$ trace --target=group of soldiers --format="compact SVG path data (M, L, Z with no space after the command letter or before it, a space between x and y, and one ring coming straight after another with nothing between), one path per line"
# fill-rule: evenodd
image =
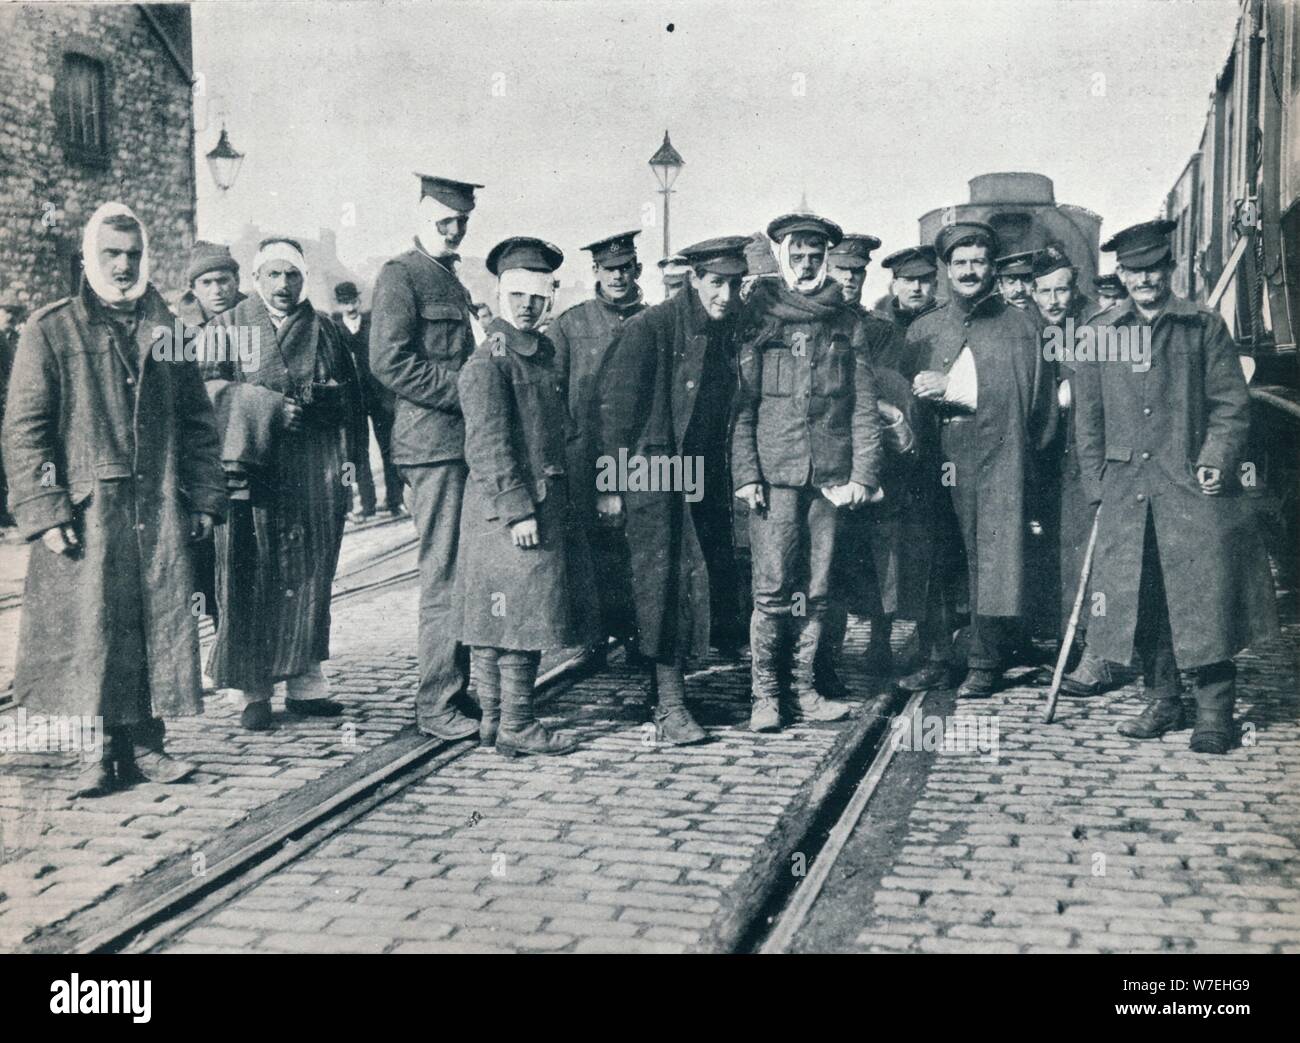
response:
M1118 262L1085 296L1072 261L1059 248L1005 255L991 226L958 219L928 242L889 254L890 294L869 311L860 298L877 239L805 212L773 219L762 242L731 235L696 243L663 263L667 300L647 306L633 231L589 243L595 296L552 317L561 249L539 238L511 236L488 253L498 299L475 303L456 271L480 185L421 174L414 243L382 268L366 315L351 283L335 289L342 313L330 319L305 299L306 259L293 239L263 241L246 298L227 248L198 243L178 314L202 334L194 358L161 357L156 334L173 316L148 282L147 232L124 205L105 204L85 229L81 291L34 314L17 349L2 436L13 513L32 546L14 693L33 709L103 716L110 743L84 771L77 793L101 793L139 777L177 781L193 769L164 753L162 717L201 711L194 599L218 622L209 683L239 695L245 728L271 728L271 692L281 682L291 714L341 714L320 664L329 657L329 593L370 414L383 453L388 510L400 512L403 485L419 538L417 727L445 741L477 737L506 755L567 753L575 742L540 725L530 703L542 651L583 645L597 660L616 638L646 670L656 740L671 745L708 740L688 706L684 666L712 648L734 659L748 643L752 673L751 730L773 732L786 720L835 721L852 712L840 671L848 614L870 620L867 672L893 678L892 620L915 620L918 660L895 683L914 692L959 683L961 698L992 697L1011 664L1034 661L1034 637L1076 635L1065 691L1082 697L1106 691L1136 659L1148 706L1119 730L1149 739L1185 725L1180 673L1190 678L1196 707L1191 749L1224 754L1234 742L1234 654L1277 629L1269 566L1237 483L1250 418L1246 380L1223 320L1171 293L1170 221L1128 227L1102 245ZM1083 353L1062 363L1043 346L1065 324L1149 339L1149 366ZM254 330L260 353L222 350ZM750 583L745 584L736 534L748 535ZM189 567L209 539L212 567ZM1082 587L1088 611L1066 626ZM942 266L950 297L935 299ZM1080 565L1094 541L1091 577Z

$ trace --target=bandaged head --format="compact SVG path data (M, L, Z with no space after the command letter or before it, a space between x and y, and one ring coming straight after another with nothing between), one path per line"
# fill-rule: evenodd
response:
M83 230L82 245L83 268L86 280L96 295L108 305L117 306L137 301L147 289L149 276L149 252L147 231L128 206L118 202L102 204L92 215ZM100 251L106 249L103 240L107 229L114 232L134 231L138 229L141 251L134 281L128 285L120 285L111 272L119 263L110 259L108 272ZM129 229L133 221L136 229Z
M556 246L539 239L528 237L513 237L500 243L490 252L486 262L489 271L498 276L498 312L504 320L519 329L534 329L543 324L553 305L554 299L554 271L563 263L563 254ZM511 294L521 294L540 298L544 301L540 315L527 316L528 321L523 325L511 302Z
M254 280L258 293L265 304L274 314L285 315L305 298L305 287L309 272L305 258L297 242L281 238L270 238L262 241L253 262ZM263 267L272 262L275 268L291 267L300 273L302 281L295 294L281 279L268 279L263 272Z

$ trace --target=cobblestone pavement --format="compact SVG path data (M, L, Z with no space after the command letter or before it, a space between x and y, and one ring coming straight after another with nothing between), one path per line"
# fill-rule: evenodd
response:
M1096 700L1063 699L1054 725L1041 723L1043 689L1014 688L989 700L960 700L954 713L997 727L998 757L956 752L897 752L890 772L909 770L908 757L928 761L890 851L873 855L869 843L849 846L872 885L865 893L841 886L836 914L855 925L845 948L870 951L975 952L1300 952L1300 730L1296 656L1300 630L1292 615L1281 641L1239 657L1239 715L1248 745L1221 758L1189 752L1187 729L1145 743L1115 734L1117 721L1140 710L1142 700L1137 685ZM883 836L886 825L869 817L862 827ZM953 714L940 700L922 713Z

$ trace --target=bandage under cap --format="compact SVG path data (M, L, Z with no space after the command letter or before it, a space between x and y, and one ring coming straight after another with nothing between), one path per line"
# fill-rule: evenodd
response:
M276 240L268 243L259 250L254 257L253 268L255 272L260 270L264 263L271 260L282 260L294 266L301 274L305 282L309 273L304 256L290 243L280 240Z
M520 293L542 297L547 301L540 324L549 312L553 303L555 275L551 272L543 272L519 268L514 268L502 272L499 277L498 292L498 302L500 314L510 325L515 325L512 312L508 306L508 296L512 293Z

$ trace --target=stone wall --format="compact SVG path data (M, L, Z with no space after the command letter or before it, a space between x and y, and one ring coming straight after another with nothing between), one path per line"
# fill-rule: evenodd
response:
M136 5L4 4L0 6L0 294L13 292L30 311L68 294L85 221L101 203L115 199L131 207L145 225L150 236L151 280L166 295L183 288L185 261L195 230L192 94L187 78ZM69 50L103 61L106 68L107 158L100 167L72 160L64 146L55 112L56 85ZM187 23L176 46L183 64L192 64ZM188 11L173 9L169 17L188 22Z

